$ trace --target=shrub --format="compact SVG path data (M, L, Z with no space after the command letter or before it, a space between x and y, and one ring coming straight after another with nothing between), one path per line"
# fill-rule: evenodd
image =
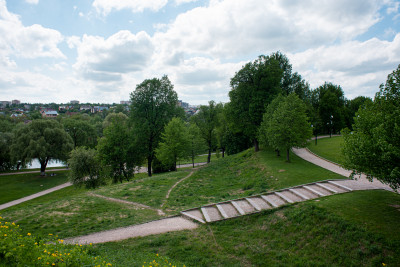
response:
M24 234L22 230L15 223L5 222L1 216L0 219L0 262L8 266L111 266L112 264L99 257L94 256L91 250L91 245L87 246L77 245L67 245L63 244L64 241L50 234L45 238L35 237L30 233Z

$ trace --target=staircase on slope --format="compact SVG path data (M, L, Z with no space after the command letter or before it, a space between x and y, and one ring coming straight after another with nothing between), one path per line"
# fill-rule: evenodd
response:
M182 211L181 214L186 217L201 223L208 223L233 218L258 212L263 210L275 208L284 205L308 200L340 193L352 191L353 190L335 181L323 181L304 185L298 186L269 193L222 202Z

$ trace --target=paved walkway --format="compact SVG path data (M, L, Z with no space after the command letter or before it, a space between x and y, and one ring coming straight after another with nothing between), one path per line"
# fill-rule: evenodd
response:
M23 198L19 199L3 204L0 205L0 210L6 209L6 208L17 205L24 202L34 199L53 192L64 188L73 185L69 182L57 186L40 192L39 192ZM30 173L37 173L41 171L29 171L31 172L12 173L0 174L3 175L14 175ZM145 173L147 172L147 168L143 167L142 166L137 173ZM181 167L179 168L192 167L192 164L184 164L179 166ZM195 163L195 166L199 166L207 164L205 162L203 163ZM67 170L65 169L59 169L55 170L50 170L52 171L56 171Z
M41 196L45 195L72 185L70 182L68 182L57 186L40 192L26 197L9 202L4 204L0 205L0 210L2 210L21 203L28 201Z

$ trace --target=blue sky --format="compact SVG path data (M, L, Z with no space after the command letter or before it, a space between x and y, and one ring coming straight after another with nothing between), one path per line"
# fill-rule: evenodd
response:
M24 102L37 103L66 103L73 99L85 102L117 103L121 100L128 100L131 92L145 79L168 75L174 85L180 99L193 104L206 104L209 100L228 102L229 80L246 63L255 59L259 55L280 51L288 56L295 72L300 73L314 89L326 81L341 85L347 98L351 99L360 95L373 97L379 86L400 63L400 28L399 1L387 0L337 0L333 1L307 0L303 1L283 0L268 1L262 0L145 0L0 0L0 101L18 99Z

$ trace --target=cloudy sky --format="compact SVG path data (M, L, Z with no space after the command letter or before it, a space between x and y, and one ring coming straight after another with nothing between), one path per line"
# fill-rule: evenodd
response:
M174 85L180 99L191 104L204 104L211 100L227 102L230 78L247 62L255 60L258 55L280 51L288 56L296 72L300 73L314 89L326 81L341 85L347 98L351 99L360 95L373 97L379 86L400 63L400 28L399 1L389 0L230 0L65 0L0 0L0 101L18 99L23 102L38 103L66 103L73 99L83 102L117 103L121 100L128 100L130 94L142 80L168 75Z

